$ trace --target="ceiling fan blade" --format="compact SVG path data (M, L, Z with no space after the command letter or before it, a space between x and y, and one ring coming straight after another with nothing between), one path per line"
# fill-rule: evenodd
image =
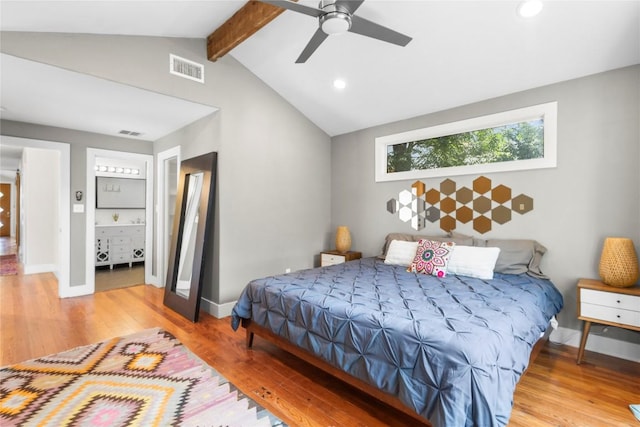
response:
M318 28L307 45L296 61L296 63L304 63L315 51L320 45L328 36L328 35Z
M320 9L315 8L294 2L285 0L260 0L261 2L269 4L286 9L305 14L317 18L325 13Z
M412 39L412 38L363 18L356 16L351 16L352 24L349 30L351 32L366 36L390 43L402 46L406 46Z
M365 0L336 0L336 4L339 8L343 8L349 11L350 14L354 14L357 9L361 6L364 1Z

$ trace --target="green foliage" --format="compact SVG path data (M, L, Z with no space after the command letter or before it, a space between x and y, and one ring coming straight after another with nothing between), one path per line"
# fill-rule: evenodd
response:
M539 158L543 157L543 134L544 124L542 119L530 121L433 138L396 144L387 147L387 173L471 165Z

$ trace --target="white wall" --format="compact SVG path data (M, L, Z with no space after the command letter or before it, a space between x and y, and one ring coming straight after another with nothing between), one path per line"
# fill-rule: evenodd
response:
M25 274L53 271L56 271L59 258L58 249L58 228L59 220L58 216L60 156L58 151L26 147L23 151L21 191L23 202L21 212L21 237L22 259Z
M608 236L625 236L633 239L638 252L640 241L640 128L640 66L634 66L548 86L336 137L332 141L332 225L345 224L351 227L354 249L369 255L378 255L386 233L395 232L422 234L444 233L436 224L430 223L419 233L386 211L386 202L411 186L412 181L374 182L374 141L376 137L450 122L552 101L558 101L558 165L553 169L485 174L495 183L510 186L515 194L525 193L534 199L534 210L524 215L514 214L512 220L504 225L494 224L491 232L481 235L469 224L458 224L456 231L484 238L534 238L548 248L541 267L563 293L565 306L559 317L560 326L578 331L582 325L576 318L576 282L581 277L598 277L597 266L604 238ZM640 333L609 328L608 336L634 343L640 343ZM477 175L450 177L460 186L470 187ZM428 188L438 187L443 178L422 179ZM595 327L591 330L596 334L603 329Z

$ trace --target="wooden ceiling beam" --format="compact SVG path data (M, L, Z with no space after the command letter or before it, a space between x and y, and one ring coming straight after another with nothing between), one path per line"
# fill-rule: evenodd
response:
M214 62L223 56L281 14L285 9L255 0L250 0L230 18L211 34L207 38L207 56L209 60Z

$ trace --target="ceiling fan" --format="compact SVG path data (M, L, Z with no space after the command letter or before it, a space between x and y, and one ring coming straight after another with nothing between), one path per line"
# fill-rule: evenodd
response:
M296 63L304 63L329 35L343 33L347 31L401 46L406 46L412 38L353 14L361 6L364 0L321 0L317 9L312 7L286 0L260 0L266 3L318 18L319 22L319 27L296 61Z

